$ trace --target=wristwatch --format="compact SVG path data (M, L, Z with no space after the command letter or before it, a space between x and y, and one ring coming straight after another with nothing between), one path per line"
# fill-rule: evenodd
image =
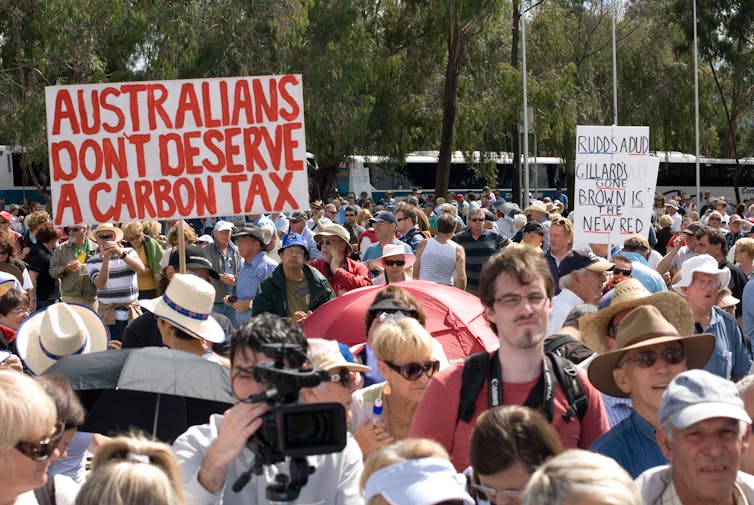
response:
M120 257L120 259L124 259L128 254L127 251L124 250L121 254Z

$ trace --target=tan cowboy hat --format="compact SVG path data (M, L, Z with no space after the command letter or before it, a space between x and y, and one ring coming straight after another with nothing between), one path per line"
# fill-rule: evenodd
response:
M674 292L666 291L652 294L636 279L630 278L620 282L615 286L612 299L609 306L595 313L585 315L580 319L579 324L583 340L597 353L608 352L603 340L608 333L608 326L613 317L619 312L643 305L652 305L659 309L665 319L673 325L680 334L692 334L694 330L694 318L690 307L684 298Z
M190 274L176 274L171 279L163 296L152 299L139 300L140 305L151 312L156 316L164 319L174 326L197 338L207 340L214 343L221 343L225 341L226 336L221 326L211 315L215 294L215 288L209 283L197 276Z
M382 256L374 260L374 264L380 268L384 269L383 259L394 256L403 256L405 263L404 268L408 268L412 266L416 259L415 255L410 253L406 253L402 243L400 244L390 244L383 246L382 252Z
M114 239L115 242L120 242L123 238L123 232L120 228L116 227L111 223L98 224L98 226L89 232L88 235L90 239L96 241L97 235L103 232L110 232L114 233L115 238Z
M653 346L664 343L677 341L681 342L686 354L687 369L703 368L714 350L715 338L711 333L681 335L673 325L664 318L658 309L650 305L643 305L634 309L624 318L619 327L616 338L617 344L617 350L601 354L595 358L589 366L588 375L590 382L603 393L617 397L628 397L629 395L619 388L615 382L613 375L613 371L618 365L627 350Z
M16 345L19 356L30 370L37 375L41 374L58 360L69 355L106 351L108 342L108 331L101 317L91 307L81 304L60 302L49 306L45 309L38 311L22 322L17 332Z
M527 207L525 208L523 212L526 213L534 212L538 212L545 215L548 213L547 209L545 205L540 203L534 203L536 204L531 204Z
M346 244L346 249L349 254L351 252L350 235L346 229L342 226L338 224L332 224L324 227L323 231L316 234L314 236L315 241L319 242L323 237L337 237L343 240Z

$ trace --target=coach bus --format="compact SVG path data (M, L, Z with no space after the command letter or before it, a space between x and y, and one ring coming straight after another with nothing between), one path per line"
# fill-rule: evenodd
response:
M660 159L660 163L657 184L657 192L667 196L671 196L681 191L692 197L696 197L696 156L677 152L656 152L655 155ZM700 187L702 192L708 191L714 196L723 196L730 201L736 201L734 178L737 164L735 159L727 159L700 157L699 161L700 169ZM743 168L739 187L741 199L746 199L754 197L754 158L742 158L737 161Z
M373 156L353 155L346 158L340 165L336 183L340 193L353 192L358 194L364 191L371 195L378 202L389 189L396 198L406 197L415 187L424 192L433 193L435 186L439 153L434 151L408 153L403 162L383 156ZM478 169L479 165L485 162L478 153L474 153L470 161L460 152L455 152L452 157L449 184L449 191L457 193L478 192L486 185L501 191L504 197L510 198L513 177L512 156L508 153L495 153L486 158L497 165L497 181L492 185L483 177ZM553 194L557 186L565 186L565 166L562 158L552 157L529 157L530 191L541 196Z
M0 146L0 200L6 205L14 203L21 204L26 200L44 202L43 198L39 193L30 176L22 167L22 157L24 153L23 149ZM44 177L42 175L46 170L33 162L32 168L38 176ZM44 189L47 195L51 194L47 185Z

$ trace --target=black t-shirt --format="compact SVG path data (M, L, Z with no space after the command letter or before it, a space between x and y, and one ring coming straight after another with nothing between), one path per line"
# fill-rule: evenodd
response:
M38 300L54 300L59 298L58 281L49 274L50 262L52 255L52 251L46 248L43 244L38 243L31 247L29 255L25 258L28 265L28 270L38 273L37 279L36 294Z

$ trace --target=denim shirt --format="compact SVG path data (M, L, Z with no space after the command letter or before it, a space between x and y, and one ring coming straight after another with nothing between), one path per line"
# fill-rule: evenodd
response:
M742 377L747 374L751 366L751 358L748 353L739 328L735 318L717 307L713 307L709 325L703 332L699 324L695 324L696 333L711 333L715 335L715 347L712 355L704 367L704 370L727 379Z
M645 470L657 466L667 464L667 460L664 456L656 440L653 426L634 411L630 416L602 436L591 446L590 450L610 457L617 461L634 479Z

